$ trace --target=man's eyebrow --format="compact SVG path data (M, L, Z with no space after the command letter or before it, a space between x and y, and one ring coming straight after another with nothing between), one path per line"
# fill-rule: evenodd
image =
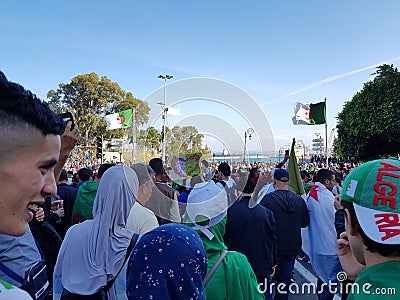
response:
M50 159L50 160L43 162L41 165L42 168L48 169L56 165L57 164L57 160L55 159Z

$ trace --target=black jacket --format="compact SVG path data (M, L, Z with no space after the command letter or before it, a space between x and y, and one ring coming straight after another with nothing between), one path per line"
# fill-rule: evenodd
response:
M309 215L305 201L302 198L291 191L285 190L277 190L264 196L260 203L262 205L271 210L274 214L276 223L277 237L277 252L278 256L294 256L301 252L301 229L309 225Z
M340 209L336 211L335 216L335 226L337 234L337 238L339 239L340 238L340 234L345 231L345 213L344 209Z
M76 198L78 190L66 184L59 184L57 187L57 193L63 201L64 212L64 216L65 217L61 218L61 222L55 224L55 228L63 239L65 235L67 230L71 227L72 221L72 213Z
M272 266L276 265L276 235L275 220L272 212L264 207L257 204L252 208L249 208L250 197L243 197L228 209L226 229L224 237L224 241L229 250L233 250L241 253L245 255L250 263L257 278L264 278L272 273Z

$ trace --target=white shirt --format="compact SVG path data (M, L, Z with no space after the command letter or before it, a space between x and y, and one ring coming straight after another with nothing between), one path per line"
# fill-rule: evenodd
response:
M146 233L159 226L157 219L154 213L136 201L134 205L131 209L127 220L126 227L127 229L132 231L140 235Z

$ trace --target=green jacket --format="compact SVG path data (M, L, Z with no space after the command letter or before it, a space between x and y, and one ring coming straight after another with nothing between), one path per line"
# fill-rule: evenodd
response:
M93 219L92 211L93 209L93 203L99 186L99 182L90 182L86 182L86 183L79 187L74 206L72 216L72 223L75 224L82 222L89 219Z
M206 294L206 298L209 300L222 300L226 299L231 300L239 300L264 299L263 294L259 291L258 286L257 279L245 255L234 251L230 251L221 263L205 288ZM223 250L227 249L223 241L223 236L225 232L225 228L227 217L225 217L221 222L214 226L208 229L214 234L214 238L210 241L201 231L197 230L197 232L201 237L208 259L208 273L223 251Z

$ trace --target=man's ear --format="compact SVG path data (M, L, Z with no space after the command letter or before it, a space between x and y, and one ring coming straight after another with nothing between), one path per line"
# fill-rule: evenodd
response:
M346 223L345 224L346 228L350 234L351 236L355 236L359 234L358 227L359 226L354 227L352 224L352 218L350 213L348 209L346 207L345 212L345 219Z

